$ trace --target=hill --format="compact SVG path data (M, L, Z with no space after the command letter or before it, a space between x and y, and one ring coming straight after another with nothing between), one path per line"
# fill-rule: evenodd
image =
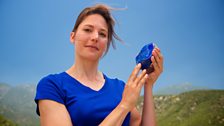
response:
M6 119L4 116L0 115L0 126L18 126L18 125L14 123L10 120Z
M197 125L206 126L224 126L224 90L193 90L195 91L190 91L178 94L172 95L155 95L154 98L156 110L158 126L199 126ZM4 115L3 119L9 120L12 124L12 125L16 124L20 126L39 126L39 117L36 115L35 110L36 106L33 100L35 95L35 85L24 85L12 86L5 84L0 84L0 117ZM143 98L142 96L139 100L137 107L140 111L142 110ZM0 126L4 126L2 122L0 122Z
M0 115L2 115L6 118L11 120L17 124L21 126L38 126L39 124L38 117L35 112L35 108L36 106L33 100L34 99L35 91L35 85L28 85L30 84L24 85L12 86L4 84L0 84Z
M196 86L190 83L184 83L182 84L177 84L169 85L165 87L160 88L157 90L156 90L154 94L157 95L172 95L176 94L175 95L185 92L196 90L205 90L209 88L198 86Z
M156 110L157 118L157 122L158 126L199 126L197 125L204 126L223 126L224 124L224 90L196 90L194 91L187 92L177 95L160 95L154 96ZM143 97L141 97L138 104L139 104L138 108L139 108L141 112Z

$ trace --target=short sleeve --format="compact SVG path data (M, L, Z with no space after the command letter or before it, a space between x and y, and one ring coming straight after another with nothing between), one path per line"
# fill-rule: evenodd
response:
M41 100L45 100L43 99L48 100L46 99L51 100L58 102L62 104L64 104L64 97L60 84L53 75L48 75L50 76L47 76L40 80L37 86L36 90L36 94L35 101L37 105L36 112L39 116L40 115L39 110L38 101Z

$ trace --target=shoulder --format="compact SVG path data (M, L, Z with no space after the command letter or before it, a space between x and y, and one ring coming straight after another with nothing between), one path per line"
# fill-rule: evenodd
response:
M63 78L62 77L63 72L61 73L49 74L40 79L39 83L37 84L41 84L47 82L53 82L51 83L59 81Z
M120 83L124 83L124 81L120 79L115 77L116 78L110 77L109 77L105 74L103 74L105 79L109 81L117 82Z
M49 74L40 79L40 80L37 85L37 89L47 88L52 87L58 88L62 86L62 83L61 83L63 80L63 72L59 73L51 74Z
M61 87L62 87L62 83L60 81L62 77L63 74L61 73L57 74L50 74L43 77L39 82L36 88L36 92L35 101L37 105L37 114L39 114L39 110L38 103L39 100L52 100L62 104L66 103L65 102L65 95Z
M104 74L104 76L107 82L110 83L111 83L117 86L121 86L123 88L125 86L125 82L122 80L118 78L113 78L109 77Z
M65 95L62 88L62 84L61 81L63 77L63 73L58 73L56 74L50 74L46 76L45 76L41 79L37 85L36 90L36 99L40 100L41 99L51 99L55 100L59 98L61 98L62 99ZM62 103L64 102L59 102Z

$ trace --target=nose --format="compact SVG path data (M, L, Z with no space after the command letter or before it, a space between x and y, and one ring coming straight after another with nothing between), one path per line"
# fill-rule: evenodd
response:
M99 41L98 40L99 35L97 31L94 31L91 36L91 40L95 42Z

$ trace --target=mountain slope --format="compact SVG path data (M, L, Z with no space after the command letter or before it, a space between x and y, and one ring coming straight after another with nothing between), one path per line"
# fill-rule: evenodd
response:
M0 126L19 126L17 125L11 121L5 118L4 116L0 115Z
M223 126L224 124L224 90L199 90L197 91L192 91L183 93L179 95L171 95L167 96L163 95L159 95L154 97L156 109L157 117L157 122L158 126L199 126L197 125L206 126ZM140 106L142 103L143 99L141 98L139 102ZM141 108L141 106L138 107Z
M35 108L36 106L33 100L34 98L35 90L35 86L33 85L19 85L14 87L10 87L6 86L9 88L7 92L2 95L3 96L0 100L0 114L5 116L6 118L11 120L22 126L38 126L39 124L38 117L35 112Z
M224 126L224 90L196 90L192 91L183 93L176 95L158 95L154 96L156 110L157 116L157 122L158 126L199 126L197 125L204 126ZM20 126L39 126L39 118L35 112L36 106L33 100L35 95L35 85L20 85L16 86L2 85L0 83L0 115L4 115L4 118L8 119L14 122ZM143 103L143 96L139 100L137 108L141 111ZM4 124L0 123L0 126Z
M154 94L157 95L172 95L176 94L175 95L185 92L196 90L205 90L209 88L198 86L196 86L190 83L182 83L184 84L179 84L169 85L165 87L159 88L161 89L156 90Z

